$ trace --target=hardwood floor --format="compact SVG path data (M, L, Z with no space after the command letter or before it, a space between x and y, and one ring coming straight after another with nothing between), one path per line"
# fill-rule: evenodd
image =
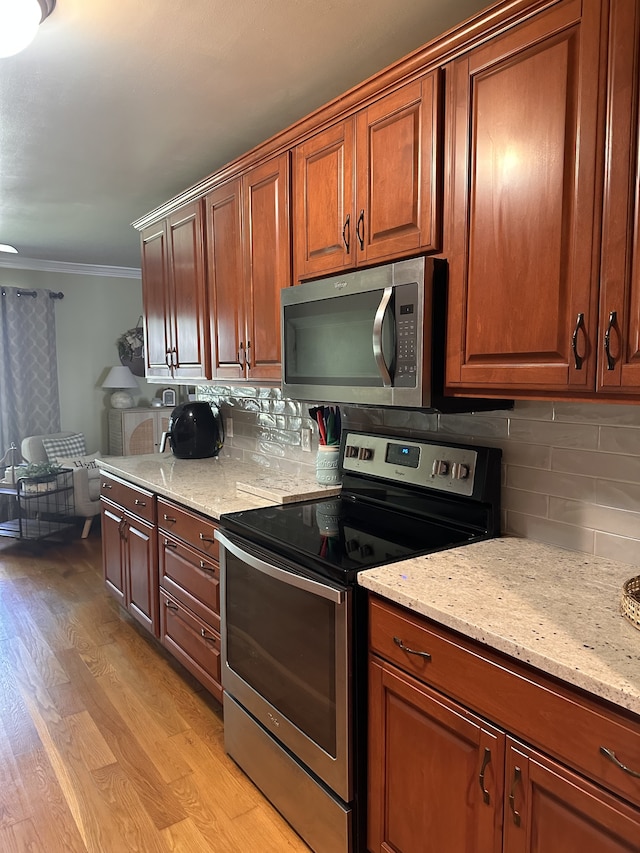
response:
M237 853L308 853L308 848L224 752L221 706L154 641L146 637L103 590L100 539L94 532L88 539L36 546L0 538L0 852L5 853L165 853Z

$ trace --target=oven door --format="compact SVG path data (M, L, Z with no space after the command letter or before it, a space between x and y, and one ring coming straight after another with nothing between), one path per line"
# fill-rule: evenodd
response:
M347 803L353 798L352 692L352 589L332 583L228 533L218 530L215 537L220 540L222 656L222 679L224 690L259 721L265 729Z

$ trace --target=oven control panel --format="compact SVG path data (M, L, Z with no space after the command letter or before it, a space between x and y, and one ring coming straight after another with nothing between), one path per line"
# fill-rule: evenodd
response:
M472 496L478 456L477 450L462 445L454 446L411 439L406 439L347 431L343 443L342 467L344 471L373 476L448 493Z

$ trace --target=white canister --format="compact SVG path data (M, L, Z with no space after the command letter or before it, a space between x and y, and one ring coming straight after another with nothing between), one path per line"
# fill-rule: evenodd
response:
M316 479L319 484L330 485L340 484L340 474L338 466L339 452L339 445L319 445L316 460Z

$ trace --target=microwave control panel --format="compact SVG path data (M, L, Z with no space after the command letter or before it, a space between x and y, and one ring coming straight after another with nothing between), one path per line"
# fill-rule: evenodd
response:
M417 282L394 286L396 342L396 361L394 375L394 386L399 387L415 387L417 379L418 357L418 325L421 321Z
M462 445L456 446L368 434L347 432L343 444L342 468L346 472L369 475L397 482L402 482L440 492L469 496L473 494L478 455L476 450Z

